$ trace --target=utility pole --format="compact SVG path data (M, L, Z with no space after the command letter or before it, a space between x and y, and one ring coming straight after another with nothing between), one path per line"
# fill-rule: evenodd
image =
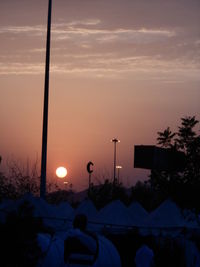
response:
M45 74L44 95L43 117L43 124L42 143L42 147L41 168L41 174L40 193L40 197L44 199L45 199L46 193L46 175L47 155L47 143L48 123L48 108L49 88L49 75L50 55L50 51L51 31L51 22L52 4L52 0L49 0L48 9L47 31L46 48L46 59Z

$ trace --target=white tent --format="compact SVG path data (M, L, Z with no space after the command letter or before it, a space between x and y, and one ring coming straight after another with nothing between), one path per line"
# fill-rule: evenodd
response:
M52 267L56 266L65 267L64 258L64 241L60 238L56 236L51 237L51 236L47 234L39 233L37 237L38 245L41 249L44 256L40 258L37 265L35 266L39 267L43 266L44 267Z
M87 233L82 232L78 229L72 229L68 231L64 233L64 232L58 236L56 234L55 239L56 241L60 240L60 244L58 247L62 248L62 245L64 249L64 240L65 240L70 237L74 237L91 250L97 250L97 257L95 261L92 265L85 265L83 266L104 267L121 267L121 262L119 254L117 250L111 241L101 235L96 235L96 239L98 240L98 247L96 243L96 242L91 236L86 234ZM79 250L78 252L75 251L71 254L74 259L76 258L79 259L86 259L87 255L82 254ZM59 249L60 257L58 262L57 259L57 255L55 255L56 259L54 262L57 261L57 266L63 266L62 258L63 260L64 258L64 251L61 250L63 249ZM50 258L54 255L50 253L46 255L45 263L47 263L47 265L43 265L41 266L47 267L54 266L56 265L48 265L50 263L54 260ZM84 265L80 264L76 263L76 264L71 263L64 266L69 266L80 267ZM45 247L42 243L41 246Z
M79 214L82 213L80 214L85 214L87 217L88 219L89 220L87 221L96 219L97 214L97 210L92 201L90 200L85 200L76 208L75 213L75 215Z
M143 234L166 235L175 236L182 231L183 227L185 226L185 222L180 210L176 204L170 200L169 199L165 201L159 206L159 207L149 214L149 215L146 221L146 229L143 229L142 232Z
M51 214L50 218L47 218L44 220L45 224L51 227L55 230L60 230L60 231L69 229L72 225L72 223L74 216L74 210L68 202L62 202L57 205L50 205L51 210Z
M182 211L183 215L186 225L187 228L199 228L200 226L198 222L198 219L194 211L187 209L186 209Z
M147 221L147 225L149 226L156 227L184 227L185 225L184 219L179 208L178 207L174 202L168 199L169 200L164 201L159 207L149 214Z
M77 208L75 211L75 215L80 214L85 214L87 216L88 222L87 229L94 232L98 232L100 231L102 226L98 224L98 212L96 208L91 200L84 200Z
M28 193L29 194L26 194L21 198L16 201L6 201L2 203L1 202L0 209L1 210L0 215L0 219L1 221L5 221L5 216L8 212L13 211L17 211L24 206L27 212L28 211L26 207L25 206L27 202L32 208L33 206L33 216L36 217L40 217L42 218L45 225L51 227L55 230L60 230L58 229L65 227L63 228L68 229L67 225L71 226L71 222L74 216L74 211L73 209L68 202L63 202L58 205L51 205L47 203L44 199L38 197L34 197L32 194Z
M7 200L3 201L0 206L0 210L5 211L5 214L11 212L15 211L15 212L19 211L20 207L22 210L24 205L24 211L27 212L28 212L28 206L30 206L30 213L32 208L32 210L33 216L38 217L47 217L51 216L51 213L50 206L47 202L42 199L35 197L32 194L28 193L19 199L15 201Z
M24 205L24 211L29 212L27 208L30 206L30 212L32 208L33 216L38 217L50 216L50 209L48 203L42 199L35 197L32 194L28 193L19 199L15 201L7 200L3 201L0 206L0 210L5 211L3 212L7 213L15 211L17 212L19 209L20 207L22 210ZM26 202L27 204L29 206L26 206Z
M103 224L109 224L115 226L132 226L133 224L133 220L128 210L128 209L121 201L117 200L110 203L100 210L97 219L98 217L98 222L102 223Z
M73 219L74 214L74 210L68 202L61 202L60 204L52 206L54 207L54 213L56 217L61 218Z
M24 205L26 202L30 204L33 208L33 216L38 217L47 217L51 216L51 209L49 204L43 199L38 197L34 197L32 194L28 193L23 196L23 197L16 201L16 208L19 209L19 207Z
M138 226L142 226L144 225L147 218L149 214L141 205L141 204L135 201L136 202L133 202L129 205L128 210L130 213L133 219L133 222L135 222L135 225Z

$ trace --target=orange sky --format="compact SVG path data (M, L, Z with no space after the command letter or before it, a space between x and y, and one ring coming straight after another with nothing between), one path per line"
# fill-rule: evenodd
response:
M85 0L57 0L53 2L49 114L48 155L48 178L56 179L54 174L57 166L64 165L68 168L68 178L77 190L87 187L87 178L86 165L89 160L94 162L94 177L112 177L113 163L113 145L109 140L116 136L122 141L117 146L118 157L117 164L124 166L120 174L125 185L130 186L140 179L146 179L148 172L133 169L133 154L134 144L156 144L156 133L170 126L174 131L184 115L196 115L199 120L200 78L199 72L200 58L200 2L196 0L187 1L141 0L134 1L106 0L97 1ZM1 169L5 171L7 159L14 158L20 161L40 159L41 149L42 117L47 9L48 1L8 0L0 2L0 126L0 154L3 158Z

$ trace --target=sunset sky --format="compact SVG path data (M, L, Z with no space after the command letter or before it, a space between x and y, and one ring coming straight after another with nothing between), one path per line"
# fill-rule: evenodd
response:
M68 179L77 191L87 187L88 179L86 165L89 160L94 163L93 179L113 176L113 144L109 141L115 136L122 141L117 145L117 165L121 165L120 175L125 185L132 186L137 180L147 178L148 172L133 168L133 159L134 145L145 144L156 144L157 132L164 130L168 125L174 131L180 123L180 118L187 115L195 115L199 120L200 104L200 0L53 0L52 13L52 31L50 80L48 149L48 179L56 180L55 171L58 166L66 166L68 170ZM14 159L24 163L28 158L33 161L41 156L42 121L44 84L45 54L47 11L48 0L0 0L0 154L3 159L0 171L6 171L7 160Z

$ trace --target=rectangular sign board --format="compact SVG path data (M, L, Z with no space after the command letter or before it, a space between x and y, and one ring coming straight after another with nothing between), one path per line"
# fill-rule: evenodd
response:
M135 145L134 150L134 168L138 168L154 170L158 170L163 171L161 170L172 171L181 171L184 169L185 165L185 155L183 152L172 150L174 149L169 149L158 147L151 145Z

